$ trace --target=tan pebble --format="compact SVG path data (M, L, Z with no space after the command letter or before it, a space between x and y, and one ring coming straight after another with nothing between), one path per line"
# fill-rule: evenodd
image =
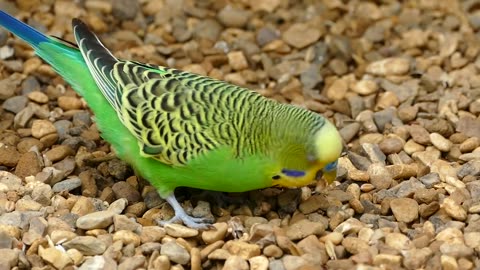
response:
M263 254L268 257L270 257L279 258L283 256L283 252L282 249L275 245L267 245L263 250Z
M55 127L50 121L46 120L34 120L32 124L32 136L39 139L49 134L56 133L57 131Z
M325 230L325 228L323 224L315 222L310 221L306 219L304 219L290 225L287 229L286 233L287 237L291 240L297 240L302 239L309 235L318 235L322 234Z
M365 209L363 205L359 199L354 198L349 201L349 204L355 212L355 213L362 214L364 213Z
M334 231L329 233L328 234L321 237L320 236L320 241L324 242L329 241L331 241L334 245L338 245L342 242L343 238L343 234L339 232Z
M332 100L340 100L344 99L346 94L348 90L348 84L347 80L343 79L337 79L327 88L326 93L327 97Z
M291 46L296 47L294 48L300 49L305 47L315 42L320 38L321 34L320 30L318 28L312 27L306 24L301 23L297 23L290 26L282 35L282 39Z
M213 260L225 260L231 256L233 255L228 251L224 249L218 249L213 251L208 255L208 259Z
M38 248L38 253L41 258L47 262L51 264L56 268L59 269L63 269L67 266L73 264L73 262L66 252L63 252L58 249L54 247L44 248L40 245Z
M471 152L477 148L480 144L480 139L477 137L473 137L466 139L464 142L460 144L459 148L462 153L467 153Z
M61 160L68 156L73 155L74 153L73 149L69 146L65 145L59 145L46 152L45 155L48 159L49 160L52 162L60 161Z
M76 233L75 233L71 231L59 230L55 230L51 232L50 237L53 243L55 244L59 244L72 239L76 237Z
M350 193L353 197L354 198L359 199L360 195L361 192L360 187L357 183L352 183L347 187L346 192Z
M356 82L352 84L351 89L355 92L361 95L369 95L374 93L378 91L379 88L377 82L373 80L370 80L366 79L368 80L363 80Z
M166 226L165 224L165 229L166 233L170 236L175 237L187 238L197 236L199 232L195 229L189 228L185 226L178 224L167 224Z
M474 269L474 264L473 262L466 258L459 258L458 261L459 269Z
M441 261L442 269L445 270L457 270L458 268L458 264L455 258L451 256L443 255L441 255Z
M108 234L107 230L103 229L91 229L93 230L89 230L85 231L85 235L88 236L98 237L103 235L107 235Z
M42 62L38 57L34 57L29 59L24 62L24 74L29 74L35 71L41 66Z
M168 270L185 270L185 269L182 265L178 264L171 266L172 267Z
M389 188L392 183L393 178L389 171L386 169L385 165L384 165L380 163L372 163L368 168L367 172L369 173L370 177L370 182L377 190L385 189Z
M81 216L77 219L76 224L77 227L84 230L99 229L107 228L109 226L113 223L113 216L116 214L110 211L98 211L100 212L95 212Z
M64 110L68 111L69 110L77 110L82 108L83 107L83 103L82 102L79 98L75 97L67 96L62 96L58 98L58 106Z
M224 241L218 241L209 245L208 245L202 249L200 253L202 260L202 261L207 258L208 255L215 250L219 249L220 248L224 245Z
M84 258L83 254L79 251L75 249L70 249L66 251L67 254L73 262L73 264L77 266L81 264L82 263Z
M246 85L246 81L245 80L241 74L242 73L229 73L224 76L224 80L230 83L234 84L238 86L244 86Z
M417 115L419 109L418 106L410 106L406 107L402 107L398 108L398 116L402 122L407 123L415 119Z
M465 242L465 243L468 247L476 249L480 247L480 232L465 232L464 236Z
M82 218L87 215L94 212L96 210L92 200L89 198L82 196L75 201L71 201L72 204L73 202L73 206L71 208L71 213L78 215ZM88 219L84 222L88 222L95 223L95 221L93 220L88 220ZM97 216L92 216L96 219L98 219L101 217ZM95 212L103 214L105 212L101 211L99 212ZM94 229L92 228L85 228L88 229ZM78 223L78 218L77 221Z
M20 211L37 211L41 209L42 207L43 206L39 203L31 199L23 198L21 199L19 199L15 204L15 210Z
M446 212L449 216L456 220L463 221L467 220L467 213L465 209L454 201L454 200L450 198L446 198L441 205L441 206Z
M58 141L58 134L56 133L51 133L53 134L48 134L39 139L41 140L40 141L44 146L46 148L50 147Z
M192 64L182 67L182 70L192 73L194 73L203 76L207 76L207 72L203 66L199 64Z
M286 255L281 259L286 270L297 269L309 269L310 266L306 260L302 257L294 255Z
M389 154L398 153L403 149L405 142L402 138L396 137L388 137L386 138L380 142L379 147L382 152L388 155Z
M400 265L402 260L402 256L398 255L386 254L378 254L373 257L373 265L385 267L386 265L393 266L391 267Z
M132 244L136 247L140 245L141 241L140 236L137 234L131 231L125 230L120 230L116 232L115 232L113 236L113 241L123 241L121 242L125 245Z
M385 236L385 244L395 249L400 251L401 250L411 249L413 247L412 243L408 237L403 234L399 233L390 233Z
M452 146L452 142L442 136L441 134L437 133L431 133L430 135L430 139L433 145L439 150L443 152L449 152Z
M450 228L450 227L438 232L435 236L435 240L440 241L451 244L463 244L464 242L464 237L462 231L457 228Z
M342 244L349 253L353 254L357 254L369 248L369 245L364 241L358 238L354 237L348 237L343 239Z
M469 247L464 244L456 244L442 243L440 247L440 251L442 254L452 256L456 258L465 257L469 257L473 255L474 251L475 250Z
M395 93L391 91L387 91L380 95L380 96L377 101L376 108L381 109L385 109L391 107L397 107L400 103L400 101L398 97Z
M85 7L90 10L93 10L102 12L106 14L110 14L112 10L112 3L103 1L89 0L85 2Z
M287 53L291 51L291 49L288 44L285 41L277 39L266 44L262 47L262 51L268 52L275 51L273 52L283 53Z
M202 268L202 264L200 252L199 248L192 248L190 251L191 260L190 264L191 266L191 270L201 270Z
M480 153L476 152L478 153L472 152L474 153L469 153L463 154L457 158L459 158L459 159L467 162L471 160L480 159Z
M480 212L480 202L476 202L478 203L475 203L468 208L468 212L472 214L479 214Z
M359 142L360 145L370 144L367 148L375 147L375 145L381 143L382 140L384 140L384 135L377 133L372 133L368 134L365 134L360 137Z
M242 70L247 68L248 67L248 63L242 51L232 51L234 52L229 52L227 55L229 63L230 66L235 70Z
M250 267L251 270L268 270L269 262L268 258L264 256L256 256L254 257L253 257L248 260Z
M38 91L32 91L34 92L30 92L27 96L29 99L37 103L43 104L48 102L48 97L45 93Z
M115 231L126 230L138 233L142 230L142 226L135 221L136 220L130 218L125 215L114 215L113 221L114 225L114 229Z
M360 186L360 190L363 192L369 192L375 189L375 186L369 183L365 183L367 184L363 184Z
M419 161L424 165L430 167L435 162L439 160L441 156L441 152L435 148L427 148L427 150L426 151L416 152L412 154L412 158Z
M223 222L219 223L212 224L215 229L213 229L202 232L202 239L206 244L210 244L223 239L225 236L227 232L228 227L227 223Z
M165 243L161 246L160 255L165 255L173 262L184 265L188 263L190 263L191 258L190 257L190 253L182 246L176 243L176 241L170 241Z
M245 259L241 257L236 255L233 255L227 258L223 267L222 270L246 270L250 269L248 264L246 260Z
M413 163L415 164L403 164L387 165L386 168L390 173L392 175L393 179L408 179L411 177L416 177L419 169L418 168L417 164Z
M372 238L375 233L375 231L373 229L364 227L365 228L361 228L358 233L358 238L368 243Z
M388 58L380 60L368 64L366 68L366 72L376 75L384 76L395 75L402 75L408 72L410 68L410 60L403 58Z
M408 140L405 144L403 148L403 149L406 153L410 155L414 153L424 151L425 149L425 147L424 146L417 143L413 140Z
M422 145L428 145L431 143L430 136L428 132L424 127L417 124L413 124L408 127L408 130L414 141Z
M259 246L255 244L251 244L241 241L235 240L231 240L227 242L226 242L224 246L224 248L232 254L235 254L247 260L252 257L257 256L261 254L261 251Z
M408 198L396 198L391 200L390 205L390 206L395 217L397 221L408 223L412 222L418 218L418 204L415 200Z
M169 258L165 255L159 255L153 262L153 269L162 270L169 270L171 266L171 264Z
M409 269L420 269L424 266L426 261L430 259L432 254L433 253L431 249L427 247L423 247L425 248L420 248L407 250L402 252L402 254L404 257L403 262L404 266L408 268Z
M121 214L125 208L128 204L128 200L124 198L120 198L112 202L108 208L108 211L110 211L116 214Z
M306 200L300 203L299 208L300 211L304 214L309 214L314 212L318 210L319 209L327 209L330 203L326 197L324 196L319 195L316 195L312 196Z
M362 222L355 218L350 218L348 219L335 228L335 232L338 232L344 235L346 234L353 233L358 233L361 229L365 227L365 223L364 225Z
M160 242L162 239L166 234L166 232L164 228L156 226L144 226L140 235L141 241L143 243L156 242Z

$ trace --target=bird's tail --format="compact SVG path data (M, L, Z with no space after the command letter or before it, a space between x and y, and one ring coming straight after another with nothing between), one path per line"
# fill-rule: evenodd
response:
M59 73L68 83L72 85L79 94L85 97L89 94L89 85L96 86L89 72L86 64L79 50L75 46L64 41L53 37L48 36L40 32L3 11L0 10L0 25L29 44L34 50L37 55L51 65L57 73Z

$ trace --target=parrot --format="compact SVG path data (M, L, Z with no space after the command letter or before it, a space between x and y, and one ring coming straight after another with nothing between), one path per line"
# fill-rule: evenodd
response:
M73 34L76 44L44 34L5 12L0 10L0 25L30 45L36 54L53 68L86 102L93 113L95 122L104 140L110 144L116 156L129 164L137 175L147 180L173 209L174 215L170 220L158 220L159 225L182 222L187 227L198 229L207 229L212 221L188 215L176 198L174 192L177 187L184 187L221 192L243 192L271 187L296 188L311 184L322 175L330 185L335 179L338 160L343 150L342 138L334 124L322 115L300 107L266 98L257 92L219 80L169 67L152 65L135 61L118 59L110 52L84 22L76 18L72 19Z

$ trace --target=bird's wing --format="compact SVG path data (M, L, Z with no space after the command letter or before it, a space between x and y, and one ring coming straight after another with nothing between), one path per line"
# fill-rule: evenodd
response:
M228 112L229 103L234 110L236 106L235 97L246 91L238 87L205 77L174 69L153 66L131 61L125 61L117 59L108 51L94 34L80 20L74 20L74 32L76 40L87 64L97 84L105 97L117 112L120 119L138 140L143 155L157 159L165 164L178 165L185 164L194 157L202 152L214 149L221 145L225 146L232 145L234 138L238 135L238 131L232 123L231 116ZM211 106L216 103L220 106Z

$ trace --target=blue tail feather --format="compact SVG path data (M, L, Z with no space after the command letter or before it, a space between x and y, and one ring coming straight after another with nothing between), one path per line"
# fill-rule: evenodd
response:
M32 27L22 22L1 10L0 11L0 25L4 27L8 30L28 43L32 46L37 48L40 43L50 41L49 37L41 33Z

